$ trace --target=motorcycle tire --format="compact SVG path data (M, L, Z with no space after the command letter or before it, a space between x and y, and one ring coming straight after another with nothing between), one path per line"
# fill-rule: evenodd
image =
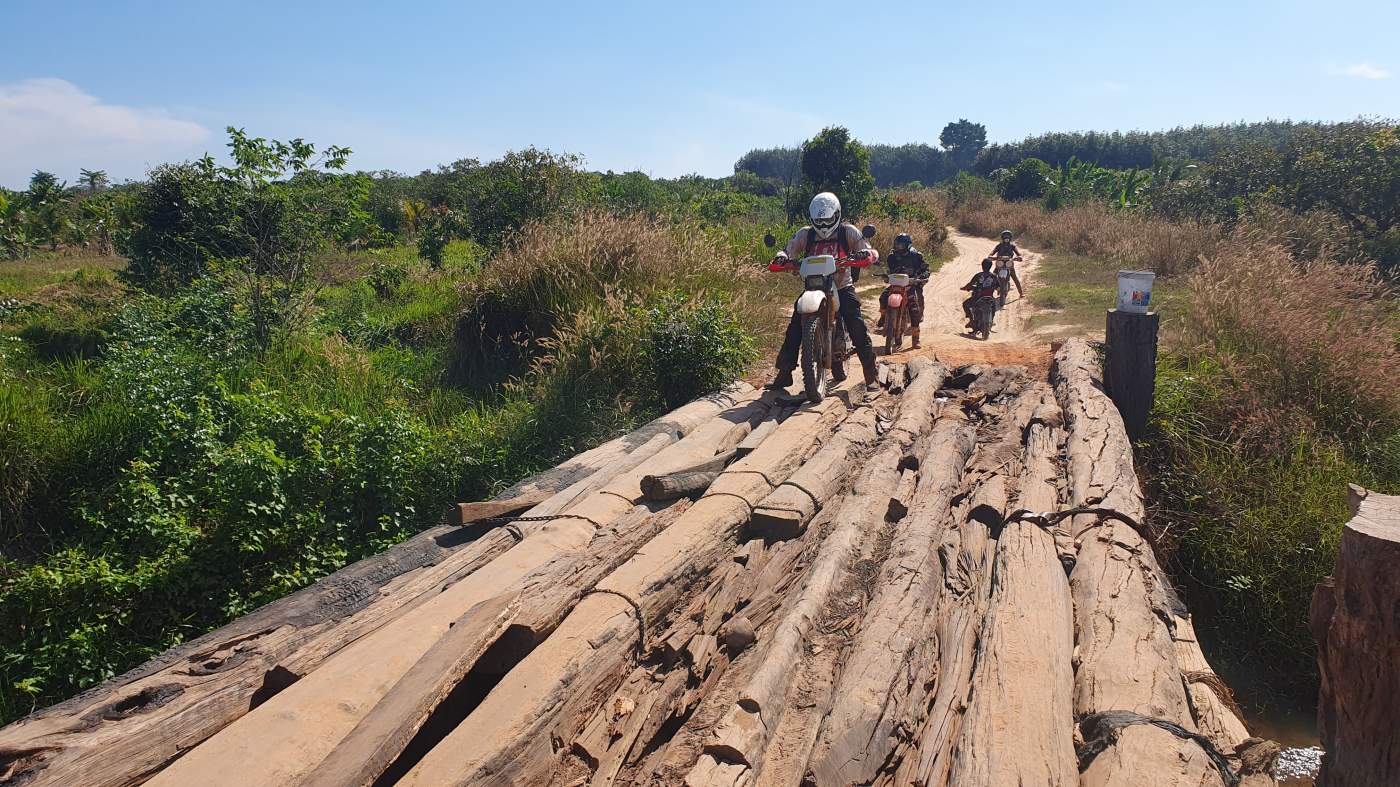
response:
M898 350L902 344L904 315L904 309L893 309L886 312L885 326L886 326L885 354L889 355Z
M801 356L800 365L803 378L804 390L809 401L814 404L822 402L826 392L826 362L824 345L827 337L823 335L823 320L813 316L804 326L801 348Z

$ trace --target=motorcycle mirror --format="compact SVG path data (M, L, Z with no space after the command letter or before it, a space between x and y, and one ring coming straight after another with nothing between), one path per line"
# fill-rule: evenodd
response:
M776 243L776 239L771 233L767 233L763 238L764 245L770 248L774 247Z
M872 224L866 224L862 229L862 236L867 239L873 238L876 234L876 227Z

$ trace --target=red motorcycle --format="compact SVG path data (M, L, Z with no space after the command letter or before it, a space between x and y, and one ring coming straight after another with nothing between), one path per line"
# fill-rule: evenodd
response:
M928 281L924 278L916 279L907 274L893 273L885 276L889 286L883 314L883 323L885 335L885 354L888 355L899 350L902 346L904 334L918 327L910 324L909 298L916 297L913 288Z

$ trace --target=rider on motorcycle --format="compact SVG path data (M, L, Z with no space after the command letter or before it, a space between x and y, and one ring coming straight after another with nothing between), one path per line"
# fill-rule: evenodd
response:
M972 306L980 297L995 297L999 287L999 281L996 275L991 272L992 266L992 259L984 259L981 264L982 270L978 273L961 289L973 293L962 304L968 322L966 327L970 329L974 328L972 313Z
M871 257L878 261L878 254L855 225L842 222L841 207L838 197L829 192L822 192L813 198L808 209L812 224L799 230L775 259L782 260L827 254L837 257L864 258ZM877 369L874 349L864 322L850 269L841 267L835 274L834 284L838 292L838 314L862 364L867 391L876 388ZM792 385L802 339L802 320L795 310L776 360L777 375L770 387L783 388Z
M1016 271L1015 262L1022 254L1012 241L1013 235L1011 231L1005 229L1001 234L1001 241L994 249L989 257L1010 257L1009 261L1005 263L1009 271L1010 280L1015 283L1019 298L1024 296L1023 288Z
M903 273L911 276L907 305L912 345L915 349L920 348L920 325L923 313L923 280L930 276L930 270L921 253L912 247L912 238L907 233L901 233L895 237L893 249L886 262L888 272L892 274ZM877 326L877 333L884 327L884 310L887 305L889 290L888 286L882 293L880 299L881 312Z

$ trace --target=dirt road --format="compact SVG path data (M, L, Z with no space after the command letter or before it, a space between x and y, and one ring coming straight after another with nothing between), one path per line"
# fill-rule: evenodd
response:
M1026 324L1035 311L1029 300L1016 293L1014 283L1006 307L997 314L991 338L984 341L972 338L966 328L961 303L968 294L961 289L980 268L980 263L995 245L995 241L950 231L950 240L957 247L958 255L935 272L925 289L925 307L921 330L921 349L894 354L892 360L906 361L916 355L931 355L952 366L968 363L1018 364L1037 367L1048 365L1051 350L1049 342L1036 336ZM1027 290L1033 289L1041 254L1024 251L1024 260L1017 264L1017 273ZM871 324L878 318L878 300L883 284L876 279L861 289ZM874 335L877 351L883 347L883 337ZM910 347L907 337L904 347Z

